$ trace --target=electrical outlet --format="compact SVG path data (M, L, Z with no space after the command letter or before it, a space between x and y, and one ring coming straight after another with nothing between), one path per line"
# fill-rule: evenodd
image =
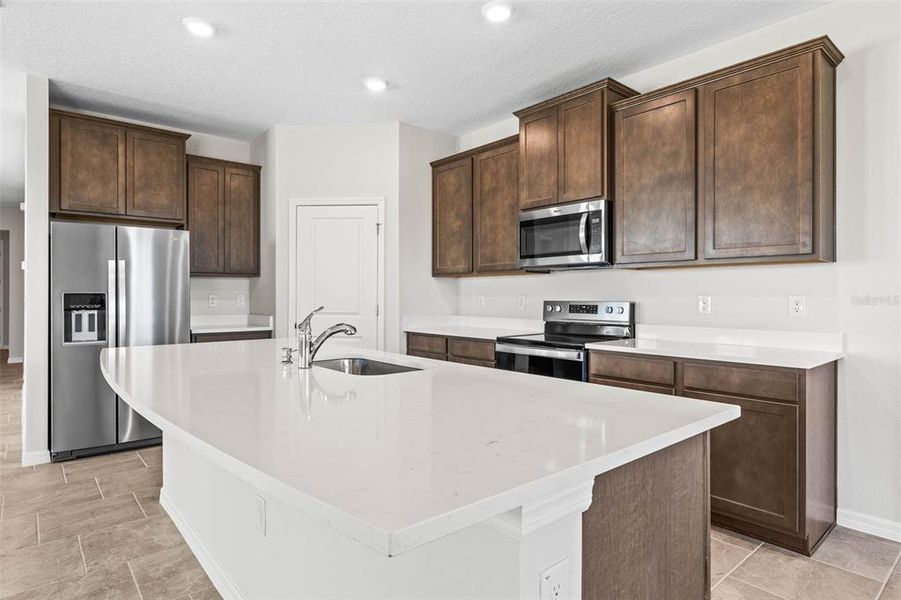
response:
M485 296L479 295L481 296L477 296L476 303L477 304L477 308L484 308L485 306Z
M237 297L237 305L240 306L245 306L246 301L245 296L244 294L238 294Z
M712 313L711 296L698 296L698 302L697 306L698 314L704 315L708 315Z
M526 297L522 295L518 296L518 308L521 310L525 310L526 306Z
M541 572L539 576L540 578L539 600L563 600L569 598L569 581L570 575L569 558L566 558Z
M788 315L791 317L806 317L806 308L807 300L806 296L789 296L788 303Z
M209 294L208 297L208 306L211 308L215 308L217 305L217 296L213 294Z
M255 507L256 517L255 528L261 536L266 537L266 500L262 495L258 494L255 497Z

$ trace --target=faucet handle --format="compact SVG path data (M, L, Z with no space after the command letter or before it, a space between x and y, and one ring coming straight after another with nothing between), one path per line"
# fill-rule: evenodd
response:
M301 330L311 331L311 321L315 314L324 309L324 306L320 306L308 314L300 323L296 323L295 326L296 329Z
M293 364L293 353L297 351L297 349L290 347L282 347L283 356L282 360L282 364Z

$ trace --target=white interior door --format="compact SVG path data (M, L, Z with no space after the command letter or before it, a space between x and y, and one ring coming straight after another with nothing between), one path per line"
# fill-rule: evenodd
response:
M297 322L316 307L326 307L312 320L314 337L326 327L339 322L349 323L357 328L357 334L351 338L340 334L330 341L337 343L348 344L378 350L379 272L378 207L373 205L341 205L337 206L297 206L296 213L295 300L295 313Z

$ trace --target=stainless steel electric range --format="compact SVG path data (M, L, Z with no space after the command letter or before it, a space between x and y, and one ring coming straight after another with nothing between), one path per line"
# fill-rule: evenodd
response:
M499 337L496 341L496 367L502 369L582 381L587 381L588 356L585 347L587 343L634 338L635 325L634 302L593 302L545 301L543 309L544 333Z

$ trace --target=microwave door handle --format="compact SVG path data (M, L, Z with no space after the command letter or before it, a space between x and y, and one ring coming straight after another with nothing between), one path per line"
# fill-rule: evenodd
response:
M588 254L589 250L587 235L587 226L589 218L589 212L584 212L581 216L579 230L579 239L581 251L584 254Z

